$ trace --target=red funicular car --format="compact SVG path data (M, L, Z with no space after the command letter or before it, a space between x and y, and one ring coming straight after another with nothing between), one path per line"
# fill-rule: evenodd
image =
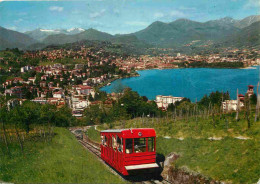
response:
M148 169L157 168L158 166L156 162L156 134L154 129L148 128L140 128L138 129L123 129L107 130L101 131L101 137L102 141L101 148L101 158L107 163L119 172L124 175L129 175L133 171L147 170Z

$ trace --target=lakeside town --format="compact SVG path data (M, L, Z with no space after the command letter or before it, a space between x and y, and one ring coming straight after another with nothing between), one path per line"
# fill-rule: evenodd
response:
M74 117L82 117L85 109L94 104L100 104L102 103L98 97L99 88L105 85L110 85L111 82L117 79L126 77L137 76L136 70L173 68L186 67L201 67L202 65L197 63L211 64L219 64L224 63L227 65L219 65L233 68L236 67L248 67L260 64L260 60L257 56L260 52L259 50L235 49L226 49L224 53L217 54L188 56L184 54L178 53L174 57L163 54L159 56L150 56L146 55L140 56L124 56L109 54L102 48L92 48L81 46L77 49L51 49L35 51L28 51L19 53L19 58L10 57L3 55L5 57L0 57L0 65L1 63L0 73L9 76L2 84L1 89L2 95L10 97L8 104L12 106L19 104L28 99L34 102L45 104L52 104L60 107L67 104L71 109ZM162 109L167 110L168 105L180 101L186 97L176 97L168 96L164 97L158 94L155 101L158 107ZM240 100L237 99L229 101L223 102L223 109L235 110L239 103L242 108L243 103L237 102L242 100L243 95L240 95ZM104 103L111 105L116 96L116 93L110 93ZM26 60L36 61L35 65L27 65ZM253 86L249 88L250 94L253 90ZM12 51L2 51L6 53ZM210 65L205 66L210 68ZM218 67L217 65L212 66Z

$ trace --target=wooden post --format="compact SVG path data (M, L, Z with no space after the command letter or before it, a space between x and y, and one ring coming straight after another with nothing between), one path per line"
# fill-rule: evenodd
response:
M256 107L255 118L255 123L257 121L259 112L259 96L258 91L259 87L259 83L258 81L257 88L257 95L256 93L257 99Z
M239 93L238 88L237 91L237 107L236 120L237 122L239 119L239 113L240 105L240 101L238 93Z
M23 154L23 144L21 138L20 140L20 136L16 125L15 123L15 127L16 135L20 145L21 151Z

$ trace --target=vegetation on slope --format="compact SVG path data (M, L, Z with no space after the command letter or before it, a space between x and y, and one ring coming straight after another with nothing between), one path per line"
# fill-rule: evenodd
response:
M94 129L96 128L92 127L88 129L87 134L88 138L97 143L100 143L101 141L100 132Z
M51 139L53 140L47 142L39 137L34 137L32 136L25 141L24 155L20 152L18 143L13 142L10 147L11 156L8 156L3 149L0 153L0 180L8 182L23 183L122 183L121 179L114 175L100 162L90 153L83 148L69 131L63 128L55 128L54 132L56 135ZM5 148L4 147L1 141L1 148Z
M187 118L184 115L183 118L168 116L161 118L138 118L126 121L125 123L121 122L117 122L112 125L113 128L135 128L148 127L155 128L158 137L157 140L157 153L160 153L166 156L170 153L173 152L181 156L173 163L176 168L187 170L190 172L195 172L214 179L227 182L238 183L256 183L259 178L260 170L259 165L260 155L259 151L260 145L259 141L260 137L260 121L254 122L254 113L250 114L251 127L249 128L246 120L244 119L246 115L244 111L239 114L240 121L235 121L235 113L216 115L214 117L215 124L213 121L212 116L197 117L195 116ZM102 130L105 126L105 125L98 127Z

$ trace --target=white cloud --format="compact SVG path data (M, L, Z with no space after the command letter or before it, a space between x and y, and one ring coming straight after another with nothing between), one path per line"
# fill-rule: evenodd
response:
M177 9L183 10L192 11L196 10L196 8L194 7L189 7L181 6ZM233 0L233 1L234 1L235 0Z
M248 0L246 4L245 3L244 8L248 9L253 8L260 8L260 0Z
M20 19L13 21L16 23L22 22L24 20L20 18Z
M150 24L148 22L136 21L130 21L125 23L128 25L133 26L147 26Z
M90 16L90 18L95 18L103 16L103 14L104 14L106 10L104 9L100 10L102 11L92 13L88 16Z
M59 12L63 11L64 8L59 6L52 6L48 8L50 9L48 10L53 11L58 11Z
M179 18L182 17L186 17L186 13L185 15L183 12L176 10L174 10L169 13L169 14L171 17L175 17Z
M15 26L11 26L9 27L5 27L8 29L16 31L17 29L17 27Z
M155 19L160 18L164 17L164 14L160 12L158 12L154 14L154 18L157 18Z
M165 13L158 12L154 14L154 18L157 19L168 19L179 18L183 18L188 16L188 15L179 10L172 10L172 11Z

